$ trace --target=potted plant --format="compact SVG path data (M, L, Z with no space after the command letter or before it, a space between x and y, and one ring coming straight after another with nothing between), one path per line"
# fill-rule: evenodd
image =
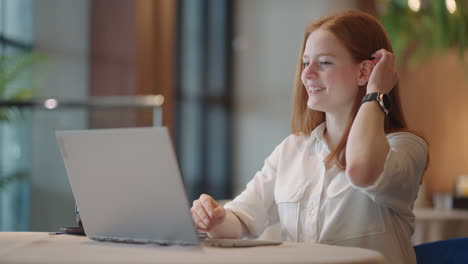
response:
M457 49L461 61L465 62L464 54L468 47L468 1L458 0L439 0L435 1L421 0L417 1L397 0L379 0L377 3L377 12L380 19L387 31L392 42L395 54L399 58L399 62L407 61L410 66L414 66L424 58L432 54L440 53L453 48Z

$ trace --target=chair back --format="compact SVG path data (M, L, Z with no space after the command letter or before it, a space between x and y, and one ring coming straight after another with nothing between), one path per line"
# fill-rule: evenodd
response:
M458 238L456 239L452 239L433 242L422 244L414 247L416 255L417 260L417 264L468 264L468 238Z

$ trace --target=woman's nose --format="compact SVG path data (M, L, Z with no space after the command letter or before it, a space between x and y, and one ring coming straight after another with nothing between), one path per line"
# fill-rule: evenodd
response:
M305 77L310 78L316 80L318 76L317 72L313 69L312 65L308 65L304 70Z

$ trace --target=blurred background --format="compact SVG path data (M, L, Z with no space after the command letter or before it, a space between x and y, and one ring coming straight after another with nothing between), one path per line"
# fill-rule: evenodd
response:
M410 128L422 133L429 143L430 164L425 174L417 206L430 207L434 205L434 198L454 200L468 195L467 175L468 171L468 1L460 0L226 0L0 0L0 231L54 231L63 226L75 226L73 211L74 200L55 140L54 130L109 128L162 125L169 126L190 200L195 199L202 193L209 193L217 199L230 199L242 191L245 185L262 166L264 160L289 133L293 80L302 35L306 24L324 15L344 10L359 9L378 17L390 35L398 60L403 108Z

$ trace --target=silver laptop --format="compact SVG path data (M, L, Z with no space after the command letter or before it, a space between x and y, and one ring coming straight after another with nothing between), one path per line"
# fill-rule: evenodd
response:
M187 198L178 166L166 127L152 127L150 128L103 129L68 131L57 131L56 136L75 200L80 211L80 216L87 236L93 240L138 243L197 245L202 241L197 234L192 221ZM282 244L276 241L218 239L203 239L203 245L234 247Z

